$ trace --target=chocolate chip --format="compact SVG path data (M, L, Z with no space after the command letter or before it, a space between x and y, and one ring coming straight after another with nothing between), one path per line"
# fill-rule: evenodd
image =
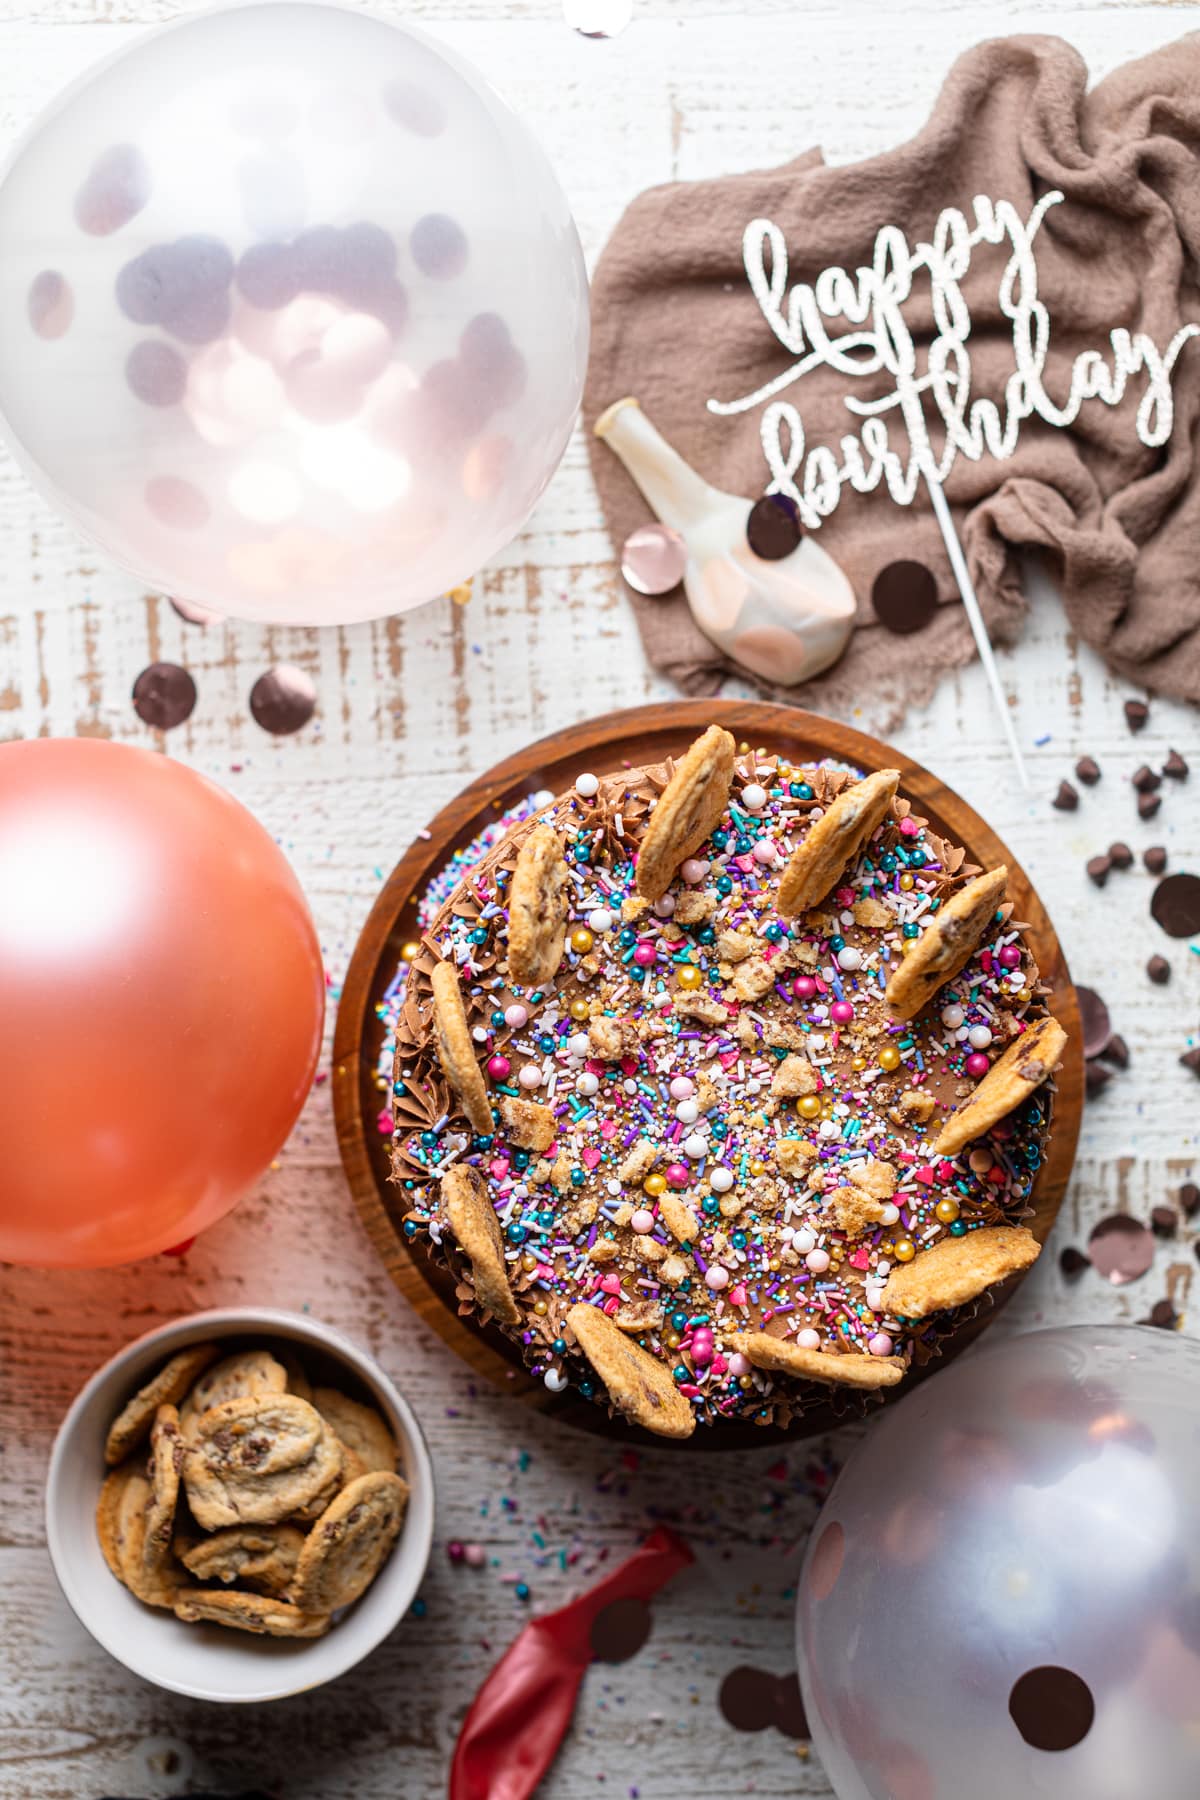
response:
M1130 700L1124 703L1124 713L1129 730L1135 733L1141 730L1147 722L1149 715L1149 707L1144 701L1136 700Z
M881 624L895 635L908 635L925 627L935 615L938 606L936 581L930 570L918 562L901 560L885 566L876 577L872 589L872 603Z
M144 723L161 730L169 730L184 722L191 715L197 700L197 689L191 674L182 666L166 662L158 662L150 665L139 674L133 686L132 699L135 712Z
M1182 755L1172 747L1162 769L1163 775L1175 780L1183 780L1187 778L1189 767Z
M1140 792L1153 792L1161 786L1161 776L1144 763L1134 774L1131 779L1133 787Z
M1078 792L1070 782L1063 779L1060 783L1052 804L1056 809L1063 811L1074 811L1078 807L1079 801Z
M1177 1321L1177 1315L1173 1306L1170 1301L1164 1299L1154 1304L1147 1319L1140 1322L1155 1327L1165 1329L1173 1329Z
M1175 1209L1164 1204L1152 1207L1150 1217L1151 1227L1155 1234L1161 1237L1174 1237L1179 1223Z
M1112 1072L1096 1059L1085 1064L1085 1082L1087 1097L1092 1098L1098 1097L1112 1079Z
M1177 938L1193 937L1200 933L1200 877L1181 872L1166 876L1157 884L1150 901L1151 915L1167 935Z
M1165 847L1159 846L1153 846L1146 849L1143 853L1143 863L1148 872L1160 876L1166 869L1168 857Z
M1078 760L1075 766L1075 772L1078 779L1088 786L1094 785L1099 781L1101 773L1099 766L1091 756L1084 756Z
M1090 858L1086 865L1086 874L1096 886L1101 888L1105 885L1112 866L1109 857L1101 854Z
M1090 1260L1084 1253L1074 1246L1068 1246L1060 1252L1059 1263L1062 1273L1069 1279L1077 1278L1086 1269L1090 1266Z
M782 494L763 495L753 506L747 520L746 532L750 550L762 560L774 561L783 559L796 550L803 536L798 505L790 497Z
M1165 985L1170 981L1171 968L1167 959L1159 954L1154 954L1146 964L1146 973L1151 982L1157 985Z
M1200 1210L1200 1186L1189 1181L1181 1186L1178 1193L1178 1203L1186 1217L1191 1218Z
M1152 792L1143 792L1138 796L1137 807L1139 816L1142 820L1147 821L1155 816L1161 807L1162 798L1160 794Z
M1194 1074L1200 1077L1200 1047L1196 1047L1181 1055L1179 1059L1180 1063Z
M1128 845L1119 841L1110 845L1107 853L1112 867L1121 870L1128 869L1132 864L1134 859L1132 851Z
M1116 1033L1112 1033L1100 1054L1104 1060L1122 1069L1129 1067L1130 1057L1128 1046L1123 1037Z
M1113 1034L1109 1010L1102 997L1093 988L1083 985L1077 985L1076 992L1082 1022L1084 1054L1089 1059L1102 1054Z

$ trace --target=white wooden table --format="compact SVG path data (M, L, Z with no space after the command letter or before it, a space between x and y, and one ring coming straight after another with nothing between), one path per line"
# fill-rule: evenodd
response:
M326 1085L317 1088L279 1164L240 1209L179 1259L96 1273L3 1272L0 1306L0 1798L70 1800L262 1788L295 1800L434 1800L468 1699L525 1616L510 1579L527 1579L537 1608L567 1599L606 1549L616 1558L663 1512L678 1516L698 1555L698 1568L660 1598L653 1637L634 1663L589 1674L573 1732L544 1791L553 1799L690 1800L723 1794L828 1796L821 1770L778 1733L736 1734L715 1708L721 1677L739 1662L782 1672L792 1665L792 1587L815 1506L808 1472L821 1447L688 1459L686 1503L672 1457L649 1452L633 1468L599 1440L564 1433L473 1387L462 1367L409 1314L376 1265L342 1182ZM640 653L578 439L527 531L487 571L465 611L441 602L409 616L326 634L227 625L200 632L81 546L7 462L0 462L0 737L90 733L155 744L128 704L132 678L154 658L187 662L201 690L193 719L159 746L228 785L282 841L309 894L335 981L385 870L424 822L466 779L531 738L580 717L668 694ZM361 1339L400 1380L425 1421L439 1474L439 1545L424 1589L426 1608L352 1676L303 1700L242 1712L185 1703L129 1677L87 1638L58 1594L45 1552L41 1505L45 1465L56 1422L83 1379L122 1342L159 1321L212 1303L254 1301L311 1309ZM1050 1321L1137 1319L1169 1291L1185 1314L1196 1263L1191 1229L1160 1245L1154 1270L1133 1288L1108 1289L1091 1270L1069 1288L1055 1254L1116 1207L1142 1216L1193 1171L1198 1090L1176 1059L1196 1026L1200 972L1186 945L1168 946L1146 915L1151 880L1137 867L1098 893L1083 877L1084 859L1113 840L1168 844L1174 868L1200 865L1200 740L1192 711L1159 701L1136 741L1122 719L1123 688L1070 638L1053 594L1038 585L1024 644L1001 664L1036 787L1030 798L1016 787L978 667L943 685L934 705L895 733L901 745L955 785L1015 847L1048 902L1077 978L1104 991L1133 1063L1087 1111L1076 1177L1053 1242L998 1331ZM392 0L387 10L417 19L482 65L532 122L559 168L593 260L628 199L648 184L777 162L817 141L839 161L886 148L920 126L954 55L989 34L1060 29L1100 73L1200 22L1185 4L962 4L960 0L638 0L635 24L614 42L582 41L563 24L557 0ZM0 0L0 149L75 72L180 9L173 0ZM272 741L250 721L245 698L256 675L279 659L310 669L322 697L318 719L300 736ZM1126 778L1173 743L1198 767L1190 789L1173 790L1153 826L1139 825ZM1102 762L1105 778L1073 816L1051 811L1048 796L1085 750ZM493 1561L484 1571L451 1568L440 1546L448 1537L482 1542ZM1142 968L1153 948L1172 955L1172 985L1152 988ZM867 695L854 723L876 724Z

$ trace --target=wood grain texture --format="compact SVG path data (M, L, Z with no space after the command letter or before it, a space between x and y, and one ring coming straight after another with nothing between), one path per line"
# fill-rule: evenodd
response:
M285 1152L243 1206L180 1259L91 1274L0 1273L0 1800L78 1800L266 1787L295 1800L432 1800L442 1792L452 1742L470 1696L525 1615L504 1576L528 1578L536 1607L556 1605L663 1513L678 1519L700 1560L656 1605L654 1635L635 1663L589 1675L571 1736L544 1790L547 1800L764 1796L831 1800L821 1769L774 1732L744 1737L723 1725L714 1707L721 1676L739 1662L782 1671L792 1665L792 1584L826 1471L821 1445L690 1459L685 1493L669 1452L649 1450L630 1468L615 1448L558 1429L484 1390L394 1293L357 1221L338 1161L328 1081L317 1087ZM42 1480L56 1420L95 1364L148 1325L200 1306L244 1299L310 1308L369 1346L406 1390L428 1431L440 1483L439 1535L486 1543L493 1566L456 1570L435 1550L423 1618L410 1620L359 1672L304 1700L233 1714L177 1701L125 1675L80 1631L57 1593L43 1547ZM306 884L335 984L387 870L432 814L477 773L536 737L579 719L670 695L643 662L577 438L529 527L486 573L465 611L439 603L405 617L326 634L230 625L199 632L82 546L0 458L0 737L87 731L154 745L128 705L133 678L154 656L187 661L201 690L196 714L160 747L223 782L273 830ZM1114 839L1168 845L1173 868L1200 868L1200 738L1192 711L1155 701L1147 731L1132 740L1120 712L1128 690L1072 641L1051 590L1034 578L1025 642L999 663L1035 791L1016 787L977 667L952 680L891 737L967 799L1014 849L1049 908L1076 978L1104 991L1133 1063L1086 1112L1077 1168L1049 1249L994 1332L1063 1321L1138 1319L1170 1291L1193 1332L1194 1231L1159 1245L1153 1271L1130 1289L1062 1278L1055 1253L1116 1207L1142 1216L1194 1171L1197 1087L1175 1060L1200 1018L1200 967L1186 946L1163 941L1147 917L1150 880L1138 866L1096 891L1082 862ZM613 43L584 42L565 28L554 0L395 0L384 10L416 20L478 62L530 120L560 169L592 260L627 202L650 183L775 163L818 141L839 162L882 150L919 127L955 54L991 33L1050 29L1070 38L1098 75L1200 23L1195 7L1088 0L889 5L879 0L638 0L636 25ZM65 81L154 21L189 10L168 0L0 0L0 151ZM251 724L245 698L258 672L284 658L313 672L322 706L306 733L275 742ZM1127 776L1175 743L1198 770L1149 827L1138 823ZM1085 750L1105 771L1073 816L1052 812L1048 796ZM1172 958L1172 985L1152 988L1141 969L1155 948ZM867 693L850 723L869 731L881 723ZM64 1129L69 1129L68 1026L64 1020Z
M1008 893L1050 993L1050 1007L1068 1033L1068 1047L1055 1082L1054 1130L1032 1194L1031 1229L1045 1243L1066 1190L1082 1117L1084 1070L1078 1009L1064 955L1042 903L1012 852L953 790L898 749L836 721L793 707L718 699L671 702L623 711L572 726L532 743L481 776L443 809L390 873L357 941L339 1006L333 1049L333 1096L339 1146L357 1210L392 1282L417 1313L476 1374L508 1389L520 1403L564 1425L648 1447L651 1435L583 1400L571 1389L556 1397L528 1372L518 1349L497 1326L459 1315L454 1278L401 1236L390 1172L390 1141L379 1132L378 1064L383 1038L377 1011L398 966L402 943L417 935L415 908L426 883L492 819L538 788L563 794L583 769L602 775L680 755L711 724L723 725L736 739L786 755L802 766L828 757L868 772L885 767L901 769L902 791L942 836L966 850L970 861L985 869L1008 865ZM700 1450L746 1450L818 1434L836 1426L839 1417L829 1406L814 1406L789 1431L767 1432L746 1423L720 1422L676 1446L690 1456ZM1009 1282L963 1326L943 1357L881 1399L892 1400L980 1336L1019 1285Z

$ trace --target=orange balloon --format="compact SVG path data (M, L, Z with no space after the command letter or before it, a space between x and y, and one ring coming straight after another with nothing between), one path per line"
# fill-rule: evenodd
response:
M101 741L63 738L0 745L0 1260L48 1266L102 1266L130 1261L176 1245L221 1217L260 1175L287 1138L309 1090L320 1050L325 984L317 936L301 889L280 849L247 810L213 783L162 755Z

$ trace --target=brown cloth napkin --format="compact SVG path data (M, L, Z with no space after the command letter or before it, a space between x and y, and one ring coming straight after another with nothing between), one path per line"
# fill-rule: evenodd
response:
M942 208L956 205L971 219L974 195L1010 201L1023 219L1050 188L1064 191L1034 238L1040 296L1050 311L1050 348L1043 385L1056 400L1066 397L1073 360L1082 350L1108 351L1112 327L1147 332L1162 351L1183 322L1200 320L1200 33L1115 71L1089 93L1085 63L1071 45L1051 36L1020 36L981 43L952 67L927 126L907 145L861 164L828 168L816 149L780 168L648 190L629 207L602 256L593 285L593 346L584 409L587 428L610 402L632 393L665 436L715 486L756 499L771 481L759 436L762 406L730 418L711 415L705 402L750 393L794 360L765 323L742 266L742 231L756 216L774 220L788 241L790 283L812 281L825 267L869 264L879 227L895 223L912 243L928 237ZM1146 448L1134 429L1146 379L1135 375L1116 409L1089 400L1070 429L1027 419L1011 460L956 461L945 485L994 642L1014 642L1026 612L1016 551L1045 551L1074 629L1123 675L1171 696L1200 700L1200 484L1196 480L1200 340L1185 345L1174 373L1175 430L1163 449ZM847 489L817 539L848 573L859 599L856 629L841 663L806 685L774 695L843 715L867 705L883 726L928 699L942 674L971 660L974 647L923 483L912 506L899 507L883 487L866 495ZM690 693L712 693L734 668L695 626L681 593L664 600L631 598L650 661ZM972 312L972 390L999 400L1014 363L1010 325L998 301L1007 248L976 253L962 286ZM941 603L931 623L910 637L884 631L869 602L875 574L896 559L920 560L936 573ZM843 405L847 378L820 367L779 395L800 409L809 448L859 429ZM592 467L614 545L648 517L648 507L610 449L591 439ZM926 344L934 331L928 281L903 309L913 334ZM941 442L939 421L926 409L935 450ZM908 438L896 421L892 441L906 454Z

